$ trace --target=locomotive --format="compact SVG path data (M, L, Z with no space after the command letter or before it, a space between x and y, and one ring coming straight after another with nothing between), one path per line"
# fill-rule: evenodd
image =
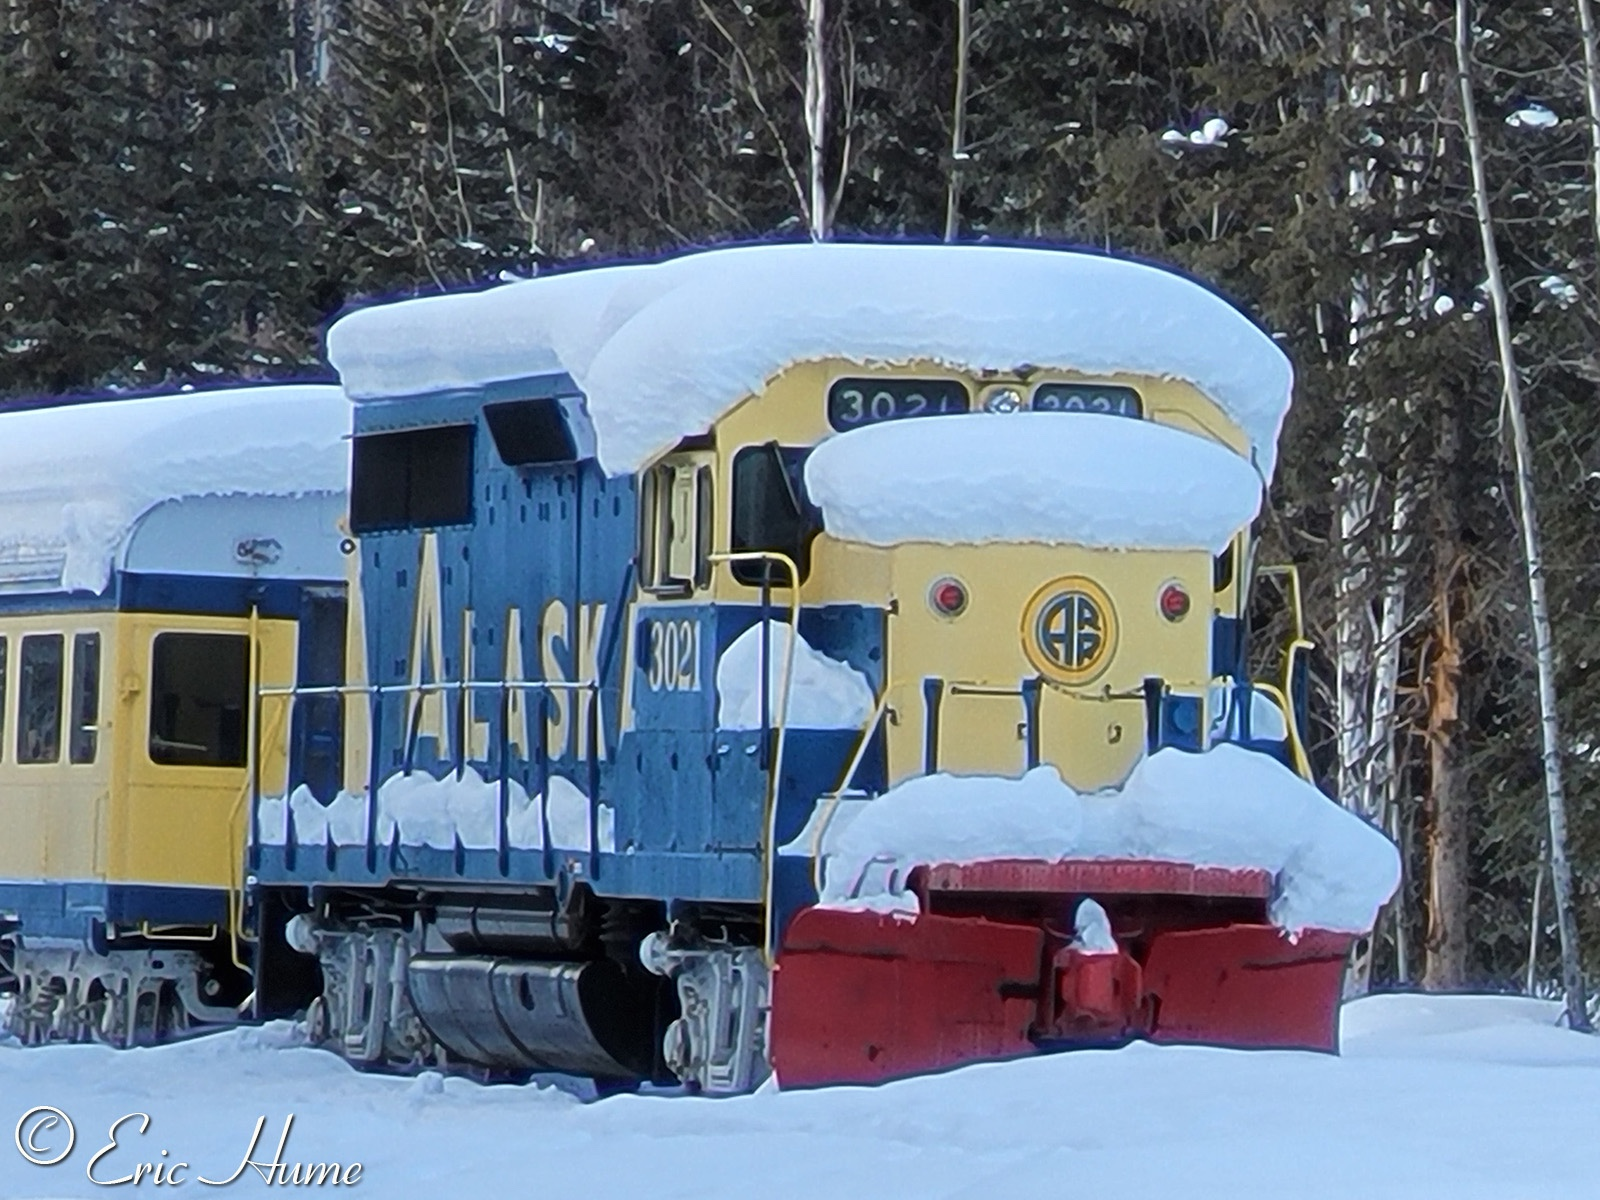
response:
M327 608L343 623L344 569L339 547L347 477L348 406L337 386L234 389L115 399L0 413L0 993L12 993L7 1029L28 1044L93 1038L124 1046L162 1041L190 1028L237 1021L252 994L253 953L236 935L243 908L243 854L251 775L275 787L307 762L251 761L250 697L254 688L316 677L316 649L300 640L302 620Z
M1250 528L1271 478L1292 372L1272 339L1208 289L1163 269L1097 254L991 246L776 245L712 250L652 264L595 268L355 311L330 327L327 351L354 406L349 526L357 545L343 685L261 689L257 723L343 746L344 779L303 780L285 794L256 789L247 868L258 907L321 972L315 995L257 979L262 1013L308 1009L312 1039L363 1065L454 1064L490 1072L569 1071L617 1083L675 1079L707 1093L746 1091L774 1071L782 1085L864 1082L1055 1046L1160 1039L1332 1049L1345 954L1397 882L1394 847L1311 786L1303 743L1306 644L1293 611L1274 680L1248 679L1247 595L1256 571Z
M233 536L235 565L182 596L232 596L219 618L251 648L246 699L226 709L246 736L206 808L169 800L112 828L125 854L148 853L208 906L181 914L119 908L106 862L63 863L11 834L5 761L0 774L0 987L18 991L10 1026L27 1038L159 1039L187 1022L303 1015L310 1039L367 1068L587 1074L608 1086L677 1081L703 1092L876 1080L1058 1047L1154 1040L1333 1049L1344 958L1398 882L1398 855L1386 838L1315 790L1305 752L1306 650L1292 575L1257 565L1251 528L1270 482L1293 377L1273 339L1200 284L1154 266L1093 253L1015 247L828 244L731 247L640 265L601 266L354 311L327 331L350 437L347 474L301 482L295 528L316 528L315 555L247 551L287 535ZM118 1025L106 957L125 948L186 963L158 1017ZM107 777L145 770L139 695L149 676L119 675L119 724L131 747ZM53 908L13 881L101 880L108 900ZM144 604L137 563L94 593L103 608ZM309 456L264 449L276 488ZM1260 601L1266 579L1283 580L1267 646Z

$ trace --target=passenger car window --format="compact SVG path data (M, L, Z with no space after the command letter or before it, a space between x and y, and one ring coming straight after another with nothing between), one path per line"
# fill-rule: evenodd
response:
M149 754L152 761L161 765L242 767L246 762L246 736L249 683L249 640L246 636L225 634L165 633L157 635L153 643L150 709Z
M92 764L97 754L100 665L100 633L78 633L74 636L72 666L71 725L69 737L69 761L75 764Z
M7 637L0 636L0 762L4 759L5 732L8 692L8 652L9 646Z
M19 659L19 710L17 756L20 763L53 763L59 761L60 746L64 645L64 635L56 633L24 636L21 641Z

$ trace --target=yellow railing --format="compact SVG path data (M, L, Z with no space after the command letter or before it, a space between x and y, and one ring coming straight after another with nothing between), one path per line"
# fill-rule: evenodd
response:
M1300 655L1314 648L1314 643L1305 637L1301 582L1297 567L1291 563L1259 568L1256 576L1282 578L1292 624L1289 639L1284 649L1281 676L1277 684L1263 683L1254 685L1268 693L1283 711L1295 770L1305 779L1311 780L1311 770L1297 713L1291 701L1294 669Z
M774 551L730 551L712 553L707 557L713 563L764 562L781 564L786 571L790 595L790 627L776 713L774 717L775 742L768 780L762 858L764 911L763 954L769 966L772 964L775 935L773 893L775 871L777 798L785 745L788 706L794 656L799 634L799 575L797 564L788 555ZM768 663L762 662L762 707L765 712L769 692Z
M888 708L889 690L886 683L882 694L861 732L854 752L835 789L821 799L822 807L812 834L810 852L812 860L813 884L820 896L822 889L822 843L836 810L864 757L873 734Z

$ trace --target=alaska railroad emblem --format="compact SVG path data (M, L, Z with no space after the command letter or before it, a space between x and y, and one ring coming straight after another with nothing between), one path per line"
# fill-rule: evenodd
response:
M1023 615L1022 642L1029 660L1045 677L1064 684L1084 684L1097 677L1108 663L1116 638L1116 620L1108 595L1097 585L1084 577L1064 577L1042 587L1030 601Z

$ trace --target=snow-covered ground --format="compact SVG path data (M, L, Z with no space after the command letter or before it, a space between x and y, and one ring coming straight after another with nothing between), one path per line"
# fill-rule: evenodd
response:
M179 1185L209 1193L196 1179L227 1180L239 1168L258 1118L267 1118L255 1160L271 1162L286 1114L295 1114L284 1162L362 1163L356 1191L382 1197L827 1197L1081 1197L1482 1198L1504 1199L1600 1196L1600 1143L1593 1131L1600 1086L1600 1040L1558 1029L1556 1005L1517 998L1396 996L1365 999L1345 1009L1342 1056L1138 1046L989 1065L889 1085L708 1100L674 1096L622 1096L589 1103L553 1086L487 1087L427 1075L417 1080L361 1076L327 1054L298 1046L291 1025L240 1031L152 1051L114 1052L100 1048L0 1049L0 1199L105 1195L84 1174L113 1121L129 1112L150 1114L147 1134L137 1118L120 1126L117 1149L95 1164L97 1179L118 1180L143 1161L192 1163ZM12 1140L19 1117L46 1104L72 1116L77 1147L59 1167L30 1166ZM37 1130L24 1127L43 1156L62 1147L64 1127ZM272 1193L261 1175L246 1170L223 1194Z

